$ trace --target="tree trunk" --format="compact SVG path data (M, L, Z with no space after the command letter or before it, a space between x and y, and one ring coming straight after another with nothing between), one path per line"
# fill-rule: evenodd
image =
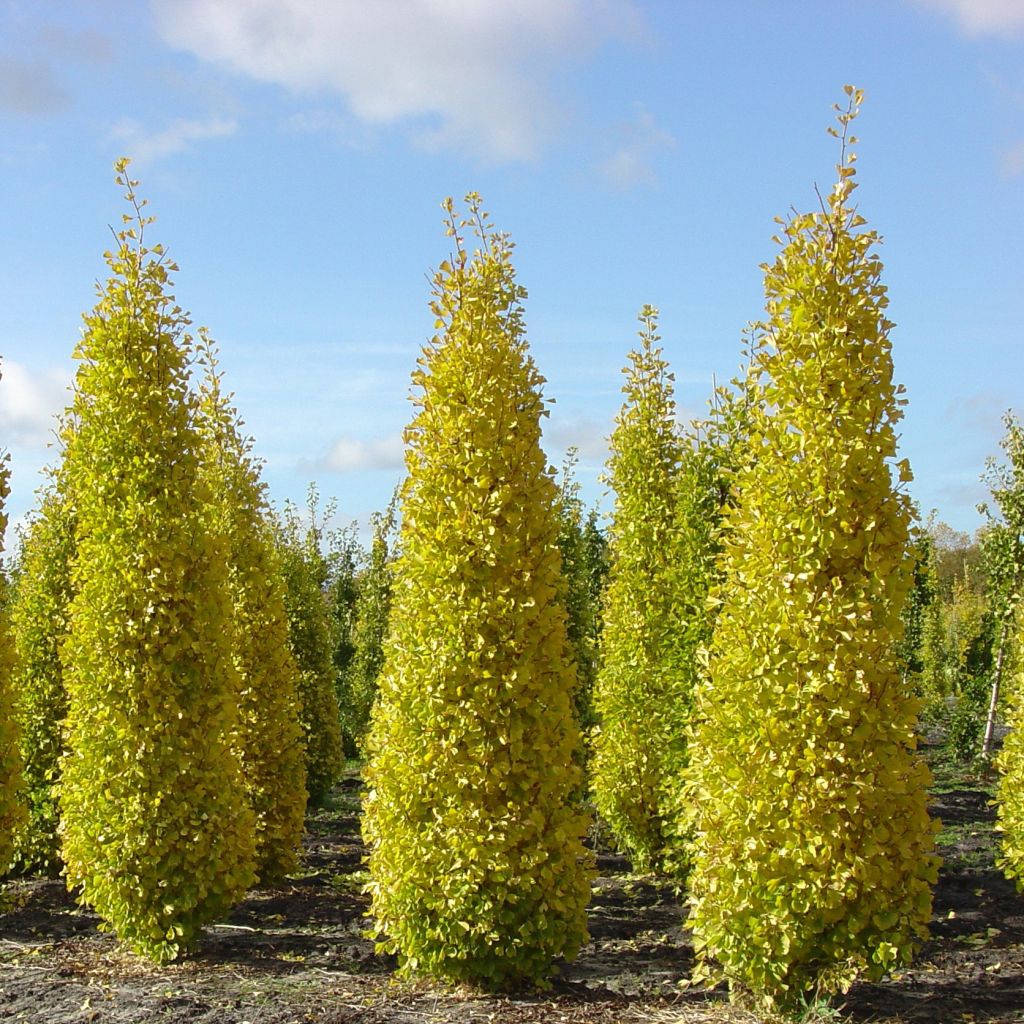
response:
M981 756L987 760L991 755L996 712L998 703L1003 669L1008 626L1008 622L1004 619L1001 629L995 668L993 677L991 697L982 747Z

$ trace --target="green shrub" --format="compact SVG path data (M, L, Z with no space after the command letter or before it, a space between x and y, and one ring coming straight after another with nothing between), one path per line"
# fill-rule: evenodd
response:
M427 347L414 377L419 411L406 433L408 478L403 492L399 557L395 565L390 629L369 738L364 834L370 847L371 911L384 950L399 953L404 970L498 987L545 979L555 957L573 958L586 938L585 913L591 874L581 839L588 823L571 798L581 775L572 758L580 740L571 707L575 679L560 592L556 486L541 448L542 380L526 350L521 303L525 291L515 283L509 240L492 230L472 194L469 215L483 248L469 256L448 203L457 254L436 273L433 308L439 333Z
M252 441L242 436L237 412L223 393L215 353L204 334L203 360L207 372L200 392L203 445L203 474L211 500L212 529L228 539L228 585L233 606L232 631L234 665L239 675L238 724L234 744L243 769L244 786L256 819L256 872L262 884L274 883L297 867L307 796L305 785L306 765L299 722L298 670L288 645L288 621L284 605L284 585L259 466L252 454Z
M846 132L861 96L850 87L851 106L841 116L843 147L838 183L821 212L796 215L783 229L783 251L765 271L767 317L757 330L751 370L759 398L751 405L749 454L736 474L736 505L727 514L708 680L699 687L686 797L695 829L690 918L703 971L714 968L728 979L733 997L767 1010L789 1010L845 987L858 975L876 979L907 961L927 932L936 867L926 793L929 772L914 753L916 702L903 684L897 654L903 604L910 585L910 499L892 477L911 478L906 461L894 464L900 389L894 388L882 265L873 250L877 240L850 203L854 170Z
M68 754L63 758L60 796L66 880L132 950L163 962L189 948L203 924L223 914L253 882L254 823L232 746L237 727L238 678L231 661L231 610L224 539L209 530L209 494L201 470L196 398L189 392L191 341L183 332L188 322L168 292L168 274L175 269L158 246L146 249L141 239L151 218L144 218L123 160L118 163L118 179L133 207L114 253L107 256L112 273L86 323L75 354L79 362L62 475L75 511L75 551L68 635L61 652L68 699Z

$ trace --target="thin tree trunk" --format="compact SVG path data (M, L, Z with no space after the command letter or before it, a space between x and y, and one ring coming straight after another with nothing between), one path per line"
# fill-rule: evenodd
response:
M981 754L983 758L988 759L991 755L996 713L1000 693L1001 679L1003 669L1008 626L1005 618L1002 624L992 685L991 697L984 736Z

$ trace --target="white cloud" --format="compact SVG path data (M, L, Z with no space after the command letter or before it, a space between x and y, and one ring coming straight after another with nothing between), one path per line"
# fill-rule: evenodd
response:
M966 32L973 35L990 34L1015 34L1024 31L1024 0L915 0L919 5L941 11L952 15Z
M1024 140L1021 140L1002 153L1000 164L1002 172L1006 177L1016 177L1024 175Z
M17 362L5 359L0 366L0 442L6 447L12 444L41 448L53 439L57 424L55 417L69 404L71 396L68 391L70 377L59 369L34 372Z
M334 443L327 455L317 463L321 468L335 472L342 473L360 470L396 469L404 466L404 447L401 437L388 437L379 439L367 440L348 438L341 438Z
M237 123L230 119L215 117L204 120L177 119L163 131L149 133L135 120L123 119L112 127L111 136L136 163L149 163L187 150L195 143L209 139L229 137L237 131Z
M583 415L579 415L556 421L553 414L551 419L544 426L545 449L549 458L556 467L560 467L565 454L571 446L577 449L581 466L590 468L603 467L609 455L608 440L612 424L603 424Z
M38 60L29 62L3 57L0 61L0 108L16 114L35 116L52 114L66 107L70 101L70 96L58 82L49 63Z
M653 184L656 180L654 162L660 151L673 146L676 140L671 134L658 126L653 116L641 107L633 120L621 126L619 132L621 143L617 150L599 165L600 172L607 181L618 188L627 189L643 184Z
M453 146L500 161L533 158L561 119L547 82L555 70L592 49L602 38L633 29L639 21L631 0L389 0L382 2L352 0L151 0L159 32L170 45L254 78L305 93L340 95L357 119L375 126L414 120L417 140L430 147Z

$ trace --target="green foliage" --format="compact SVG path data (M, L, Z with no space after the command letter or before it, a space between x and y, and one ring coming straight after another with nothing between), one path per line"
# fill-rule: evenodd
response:
M580 741L571 706L575 679L562 604L555 484L540 446L541 378L527 352L521 305L525 292L515 281L509 239L492 230L475 194L469 197L470 221L456 223L452 202L446 203L457 254L435 274L433 308L438 334L426 348L414 377L419 411L406 432L408 477L403 492L400 541L385 662L368 740L367 792L363 828L370 850L372 912L382 949L400 954L404 970L498 987L545 978L555 957L573 958L586 938L585 916L591 873L581 839L588 822L571 798L581 776L572 756ZM458 231L471 222L482 248L470 257Z
M900 389L894 388L882 264L873 251L878 239L850 204L854 170L847 132L861 93L849 87L850 105L840 116L843 148L838 183L820 213L798 214L783 227L782 253L764 272L768 314L756 333L751 372L759 397L750 408L750 455L735 473L736 504L727 514L708 680L699 687L687 796L695 832L690 919L703 972L716 960L736 999L784 1012L846 987L858 975L876 979L906 960L926 934L937 865L926 804L927 768L914 754L916 702L902 684L895 648L901 634L901 610L910 585L910 501L890 473L910 479L906 461L894 463Z
M18 834L16 863L20 870L57 874L62 866L58 839L60 762L64 749L63 723L68 711L59 647L67 632L67 616L72 594L70 573L74 555L74 521L57 480L41 494L40 506L22 538L21 553L11 609L16 661L14 678L15 712L20 728L28 820Z
M1005 649L1013 637L1018 651L1024 648L1021 642L1024 619L1021 610L1021 586L1024 579L1024 427L1009 413L1005 419L1006 433L1002 445L1009 462L1001 467L989 461L986 477L999 513L989 514L990 528L985 535L984 549L994 616L999 624L999 641ZM1018 663L1015 685L1011 687L1008 720L1010 728L997 762L1001 775L998 792L999 825L1003 835L1001 868L1024 892L1024 674ZM1006 650L997 652L997 665L1001 670Z
M112 274L88 316L75 355L79 362L62 476L75 512L75 551L68 635L61 652L68 699L68 753L63 760L60 795L66 879L131 949L163 962L189 948L203 924L225 913L253 881L254 823L231 744L236 730L238 681L230 645L231 608L227 585L225 541L208 527L209 496L201 471L196 399L188 390L191 339L183 333L188 321L167 290L171 265L160 246L145 248L142 238L147 224L123 159L116 167L131 207L113 253L106 255Z
M288 645L288 621L284 605L284 586L258 462L252 456L252 441L242 435L239 416L222 389L215 351L205 333L201 332L205 377L200 392L200 425L203 442L203 478L209 490L212 530L227 539L228 584L232 605L231 638L234 664L239 679L237 732L233 743L242 767L245 790L256 819L255 867L259 880L266 885L296 869L307 798L305 783L306 766L298 715L298 671Z
M935 544L928 531L917 528L911 531L911 550L913 558L913 573L911 589L905 602L902 617L904 626L903 635L897 647L898 657L902 665L902 675L908 682L919 677L925 666L925 640L931 609L937 598L937 583L935 567Z
M353 661L356 655L357 607L360 594L360 583L366 557L356 537L355 523L345 528L329 531L326 538L328 548L326 589L329 619L332 627L336 694L340 717L343 751L346 758L358 758L361 739L366 727L366 721L357 712L353 718L352 707L353 703L349 695L350 677L353 672Z
M311 803L320 804L341 775L344 763L334 664L334 635L325 591L329 576L329 564L321 549L322 528L317 519L318 496L311 485L308 505L309 521L304 523L295 506L287 505L276 532L278 552L285 587L284 598L289 628L289 646L298 668L299 715L305 753L305 784Z
M1000 775L997 793L998 830L1001 834L1001 855L997 863L1005 875L1016 883L1018 890L1024 893L1024 668L1018 665L1008 684L1006 719L1009 730L995 759ZM1018 606L1015 625L1019 647L1024 633L1024 616Z
M611 567L605 600L602 662L594 694L600 725L593 744L592 789L597 808L638 870L667 870L678 857L674 808L687 757L685 736L697 672L696 649L707 640L706 588L696 581L705 570L713 518L703 506L707 493L705 452L689 451L675 420L672 377L657 345L656 310L648 306L641 311L640 349L631 352L623 391L626 398L612 435L609 480L616 496L610 536Z
M597 721L593 706L593 690L597 673L602 627L601 601L609 566L607 541L597 522L596 510L586 511L580 495L580 487L573 474L577 459L576 449L570 449L563 466L558 507L559 527L558 544L561 556L564 587L563 598L567 613L567 630L577 670L577 685L574 695L574 708L577 722L584 738Z
M388 628L392 590L392 563L390 538L394 528L395 505L393 500L385 512L372 516L373 538L368 564L358 578L357 593L354 604L352 634L352 657L342 679L343 690L339 698L344 734L354 756L362 753L372 708L377 692L377 683L384 661L384 641Z
M14 667L14 653L9 628L6 596L0 607L0 876L6 871L14 856L15 837L23 828L27 816L22 798L22 766L19 748L19 733L14 711L14 694L12 684L12 674ZM4 452L0 457L0 539L7 527L7 517L2 505L9 494L9 477L8 456Z

